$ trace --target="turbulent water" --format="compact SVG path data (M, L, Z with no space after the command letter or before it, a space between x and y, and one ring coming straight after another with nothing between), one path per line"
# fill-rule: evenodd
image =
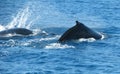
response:
M87 0L26 0L1 0L0 3L0 31L7 29L14 28L26 28L31 30L34 31L34 34L29 36L21 37L9 37L4 39L0 39L0 74L120 74L120 40L120 1L118 0L93 0L95 1ZM77 41L73 41L64 43L58 43L58 41L57 41L64 32L69 28L75 25L75 24L76 19L77 20L83 23L89 27L103 34L105 38L101 40L81 39Z

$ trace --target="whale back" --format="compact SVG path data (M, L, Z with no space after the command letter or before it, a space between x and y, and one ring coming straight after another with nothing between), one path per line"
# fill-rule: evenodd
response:
M32 34L32 31L24 28L19 28L17 29L18 28L11 30L17 34L26 35Z
M32 31L24 28L15 28L6 30L0 32L0 36L10 34L14 34L27 35L32 34Z
M59 41L62 42L68 40L75 40L81 38L91 38L100 39L101 37L101 35L94 31L89 28L82 23L81 23L77 21L76 20L76 25L69 29L60 37Z

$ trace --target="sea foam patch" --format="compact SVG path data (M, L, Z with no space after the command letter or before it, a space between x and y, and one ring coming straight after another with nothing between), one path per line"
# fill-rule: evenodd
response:
M94 38L81 38L76 41L78 42L93 42L97 40ZM99 33L102 37L101 38L102 41L106 36L103 34Z
M1 25L0 26L0 31L5 30L5 27Z
M88 39L84 38L81 38L77 41L80 42L93 42L97 40L93 38L86 38Z
M52 40L56 39L60 37L61 36L57 35L55 37L43 38L42 38L38 41L45 41Z
M46 46L45 45L45 49L62 49L71 48L75 48L75 47L70 45L64 44L65 45L58 43L52 43L50 44Z

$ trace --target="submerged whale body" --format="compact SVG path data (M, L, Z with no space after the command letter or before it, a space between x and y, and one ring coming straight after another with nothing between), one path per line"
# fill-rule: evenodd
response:
M94 31L83 24L77 21L76 20L76 25L69 29L62 35L58 41L61 42L67 41L70 40L74 40L82 38L88 38L101 39L102 37L100 34Z
M25 35L29 35L33 33L32 31L24 28L15 28L6 30L0 32L0 36L4 36L10 34L14 34Z

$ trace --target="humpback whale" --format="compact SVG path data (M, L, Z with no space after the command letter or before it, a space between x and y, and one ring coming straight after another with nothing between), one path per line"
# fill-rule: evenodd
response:
M76 25L69 29L62 35L58 41L61 42L67 41L70 40L76 40L82 38L93 38L97 40L102 38L102 36L98 33L95 31L94 31L86 26L82 23L81 23L78 21L76 21Z
M6 35L10 34L14 34L25 35L29 35L34 33L30 30L23 28L13 28L11 29L0 31L0 37L6 36Z

